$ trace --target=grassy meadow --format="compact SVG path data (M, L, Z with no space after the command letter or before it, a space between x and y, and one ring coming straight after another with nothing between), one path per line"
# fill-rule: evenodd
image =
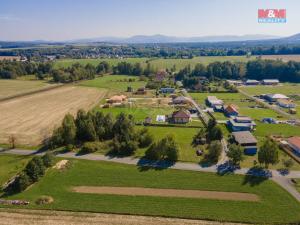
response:
M280 187L271 181L263 181L248 177L237 175L227 175L221 176L211 173L206 173L187 171L169 170L171 169L160 170L113 163L78 160L72 160L70 167L68 169L60 171L53 169L48 170L47 174L38 182L22 193L8 197L11 199L23 199L28 200L32 203L26 208L39 209L47 209L114 213L144 215L164 216L186 218L258 223L276 223L283 224L300 221L300 214L296 213L300 210L300 205L295 199ZM259 196L260 201L254 202L227 200L197 199L174 197L133 196L119 195L89 194L78 193L72 192L72 187L77 186L98 186L166 188L204 190L253 193ZM42 195L53 196L54 202L47 205L36 205L34 202ZM1 205L0 207L9 207Z
M27 162L29 161L30 157L19 156L9 155L0 155L0 187L12 177L17 173L19 172L25 167ZM1 194L1 189L0 192Z
M224 62L222 61L242 62L246 62L249 60L255 59L255 57L248 58L245 56L201 56L199 57L195 57L191 59L174 59L152 58L134 58L112 59L102 58L96 59L63 59L55 61L55 68L64 67L68 67L75 63L79 63L83 65L89 63L93 65L98 65L102 61L106 61L112 66L118 65L117 63L125 61L131 63L141 63L142 66L145 67L148 61L152 67L157 70L162 69L171 69L175 65L176 70L180 70L186 66L189 65L193 68L197 63L201 63L206 65L213 62L217 61Z

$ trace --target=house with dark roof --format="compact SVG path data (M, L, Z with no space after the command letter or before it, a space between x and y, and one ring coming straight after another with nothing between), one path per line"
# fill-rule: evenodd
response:
M234 132L241 131L251 131L256 127L256 123L249 117L243 116L234 116L236 117L232 117L228 120L227 124L230 130Z
M288 138L287 141L288 144L293 150L297 155L300 155L300 137L296 136L294 137Z
M173 123L180 124L188 123L190 121L191 117L191 115L189 111L182 109L179 110L174 112L173 111L172 115L169 116L169 122Z
M232 136L235 143L242 146L244 149L244 153L248 155L253 155L257 153L257 143L258 143L256 138L248 131L242 131L238 132L232 132Z
M189 99L183 96L179 96L177 97L172 100L173 104L186 104L190 102Z
M229 117L232 116L238 116L239 112L237 108L238 107L232 104L228 104L230 105L224 107L224 114Z

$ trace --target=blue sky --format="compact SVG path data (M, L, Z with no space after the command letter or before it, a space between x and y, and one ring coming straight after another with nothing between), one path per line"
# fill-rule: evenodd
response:
M186 37L196 36L223 35L266 34L284 36L295 34L300 32L300 0L0 0L0 40L64 40L82 38L89 38L105 36L115 36L124 37L141 34L146 35L159 34ZM283 8L287 10L287 24L259 24L257 21L257 10L260 8Z

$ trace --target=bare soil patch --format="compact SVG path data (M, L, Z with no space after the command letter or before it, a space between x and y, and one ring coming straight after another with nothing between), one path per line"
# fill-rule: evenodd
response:
M70 161L68 160L62 160L58 162L57 161L56 165L53 166L54 169L62 170L63 169L68 165L66 164Z
M209 191L194 190L164 189L149 188L127 187L108 187L102 186L104 187L82 186L73 187L73 191L81 193L102 194L122 195L139 196L149 196L172 197L196 198L214 199L225 200L251 201L259 201L259 197L257 195L248 193L229 192Z
M105 95L105 91L92 88L69 86L64 87L30 95L16 98L0 103L0 143L8 143L8 138L12 135L16 137L16 144L23 145L32 145L30 146L39 145L42 141L42 140L50 136L54 128L58 126L63 118L68 113L75 114L80 109L89 109L98 103L101 98Z
M277 60L277 59L281 60L285 62L290 61L298 61L299 63L300 59L300 55L264 55L263 54L262 59L266 59Z
M102 225L157 225L183 225L181 224L190 225L240 225L235 223L224 223L212 221L196 220L169 218L156 217L144 216L122 215L113 214L95 213L71 212L54 211L44 210L5 210L0 210L0 225L14 224L23 225L58 225L56 224L65 225L89 225L93 224Z

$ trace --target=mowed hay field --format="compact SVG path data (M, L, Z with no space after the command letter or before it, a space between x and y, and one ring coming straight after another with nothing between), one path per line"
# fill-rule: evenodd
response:
M55 85L53 85L49 84L43 81L33 81L15 80L11 80L1 79L0 82L0 100L7 97L21 94L38 90L50 87Z
M70 113L75 114L80 108L89 109L95 105L104 96L105 91L100 89L68 86L67 86L27 96L15 98L4 102L0 102L0 143L7 143L10 136L13 135L16 137L16 143L19 145L28 145L32 146L39 145L43 139L49 136L54 128L58 126L65 114Z

